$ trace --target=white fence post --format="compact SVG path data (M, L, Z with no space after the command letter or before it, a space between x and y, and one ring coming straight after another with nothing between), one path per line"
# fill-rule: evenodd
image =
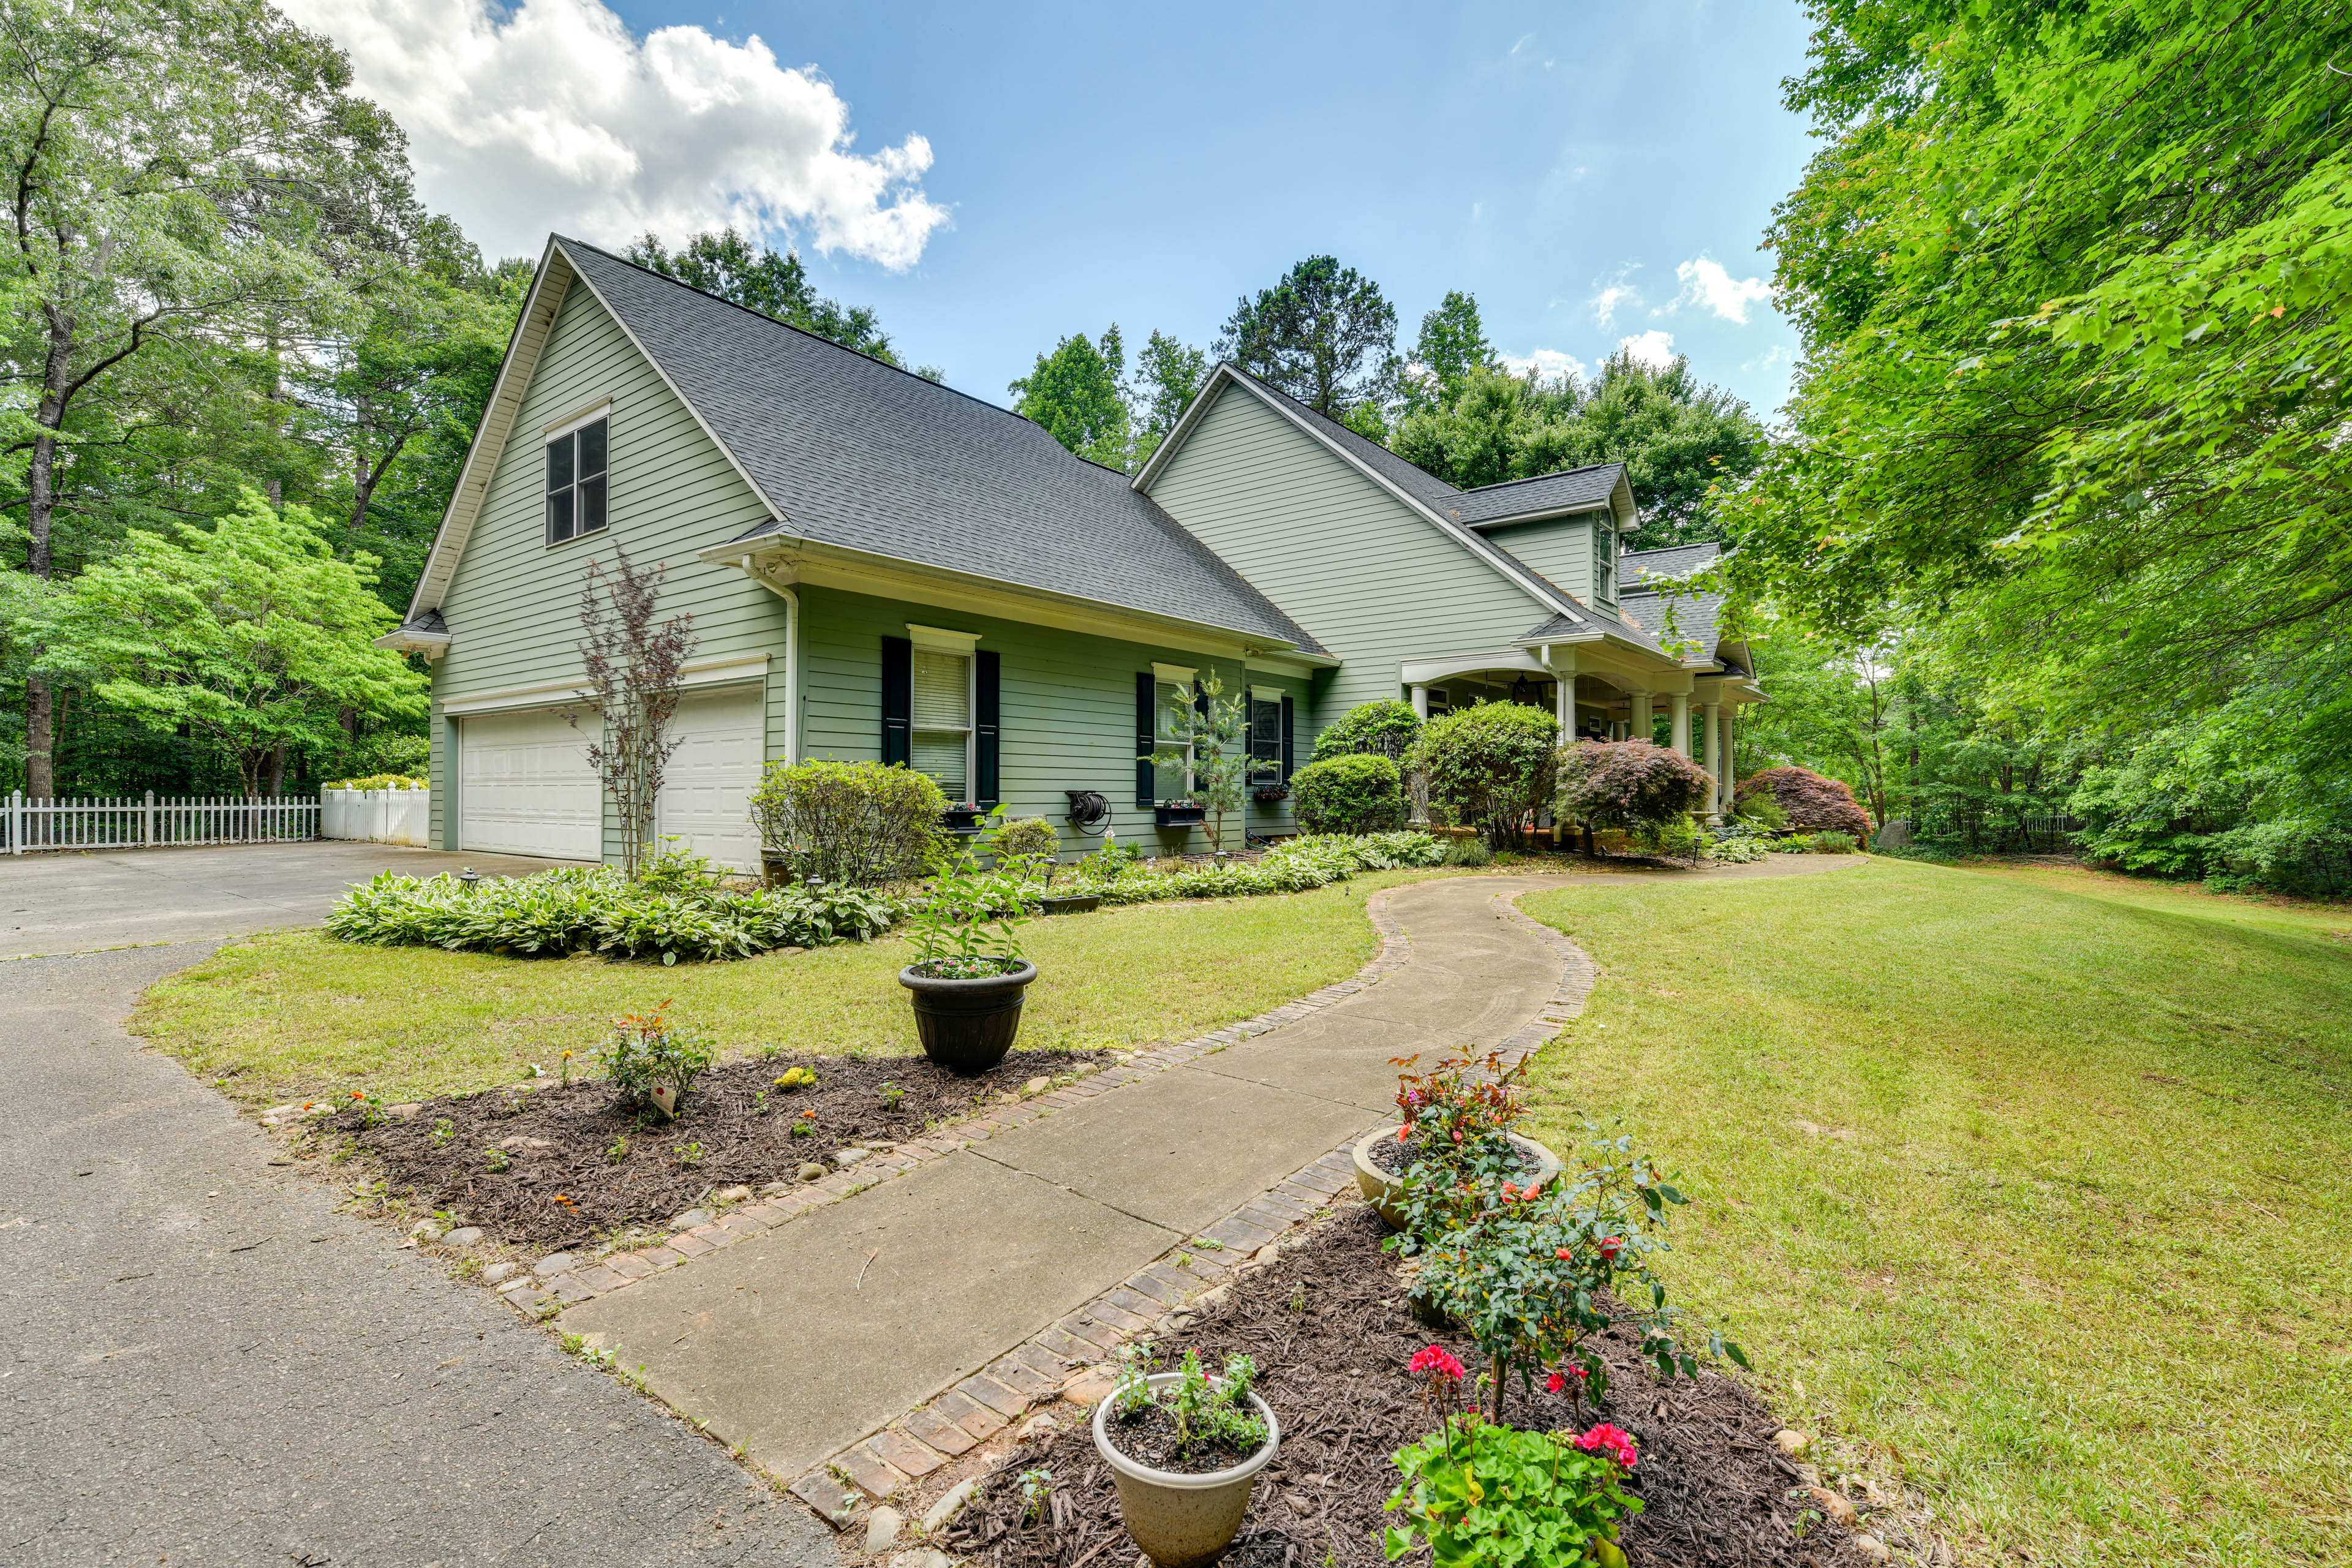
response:
M22 830L23 814L23 792L19 790L11 792L9 809L9 847L11 855L23 853L23 834Z

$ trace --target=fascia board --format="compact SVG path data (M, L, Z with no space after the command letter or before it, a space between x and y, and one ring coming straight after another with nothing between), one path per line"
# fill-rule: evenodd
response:
M575 268L551 235L509 342L481 421L471 442L404 619L415 620L425 612L439 607L478 516L523 397ZM543 322L538 320L551 284L558 282L560 262L560 281Z
M1253 384L1221 364L1218 374L1228 376L1232 384L1244 388L1324 448L1455 542L1544 606L1581 621L1586 618L1564 593L1552 593L1522 568L1516 570L1505 552L1455 520L1446 518L1363 462L1277 400L1262 395Z
M1130 488L1147 495L1161 472L1203 417L1223 387L1236 383L1229 365L1221 361L1178 421L1130 482Z
M1286 640L1116 605L788 535L715 544L698 552L698 559L714 563L762 563L788 557L797 582L975 611L995 616L1234 658L1265 652L1307 664L1337 667L1340 661L1311 655Z

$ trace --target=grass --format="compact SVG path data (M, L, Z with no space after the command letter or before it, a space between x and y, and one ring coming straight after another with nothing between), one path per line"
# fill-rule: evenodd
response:
M1686 1178L1673 1276L1682 1298L1743 1340L1788 1418L1863 1445L1924 1490L1964 1561L1990 1562L2018 1548L2036 1560L2109 1563L2315 1563L2352 1559L2352 959L2328 906L2280 907L2077 873L1966 869L1881 860L1855 871L1730 884L1595 888L1528 897L1521 907L1573 935L1603 968L1588 1013L1538 1066L1538 1132L1570 1147L1585 1113L1628 1129Z
M281 931L239 942L151 988L129 1026L238 1100L256 1106L364 1087L391 1103L517 1082L534 1063L555 1074L564 1048L586 1072L613 1017L669 1001L674 1020L714 1037L728 1055L771 1044L791 1050L905 1054L918 1050L908 1000L895 975L913 956L903 939L677 967L585 957L539 960L343 943L315 931ZM1019 1045L1033 1049L1118 1047L1190 1037L1265 1011L1355 972L1378 946L1363 904L1373 890L1434 873L1402 870L1365 876L1312 892L1211 902L1136 906L1030 922L1020 934L1041 975L1029 991Z

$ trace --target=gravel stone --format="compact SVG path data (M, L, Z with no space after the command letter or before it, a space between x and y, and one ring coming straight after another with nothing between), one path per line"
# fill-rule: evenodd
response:
M565 1252L559 1252L543 1257L534 1267L534 1272L544 1279L567 1272L580 1261L575 1254Z

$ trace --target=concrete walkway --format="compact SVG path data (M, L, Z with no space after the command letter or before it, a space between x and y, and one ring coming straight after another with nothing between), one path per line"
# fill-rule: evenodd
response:
M1399 1057L1486 1050L1533 1021L1560 981L1560 962L1536 936L1497 915L1492 900L1540 888L1654 882L1649 875L1468 877L1410 885L1386 895L1412 940L1412 958L1375 984L1308 1017L1016 1128L733 1247L566 1310L567 1331L604 1334L625 1366L645 1365L653 1390L776 1475L794 1477L1063 1317L1391 1111ZM1703 874L1707 882L1832 869L1859 858L1780 858Z
M389 845L319 840L290 843L54 852L0 857L0 959L99 951L158 943L223 940L268 927L316 925L350 885L389 868L423 877L470 866L487 875L517 875L562 863L498 855L448 854Z

